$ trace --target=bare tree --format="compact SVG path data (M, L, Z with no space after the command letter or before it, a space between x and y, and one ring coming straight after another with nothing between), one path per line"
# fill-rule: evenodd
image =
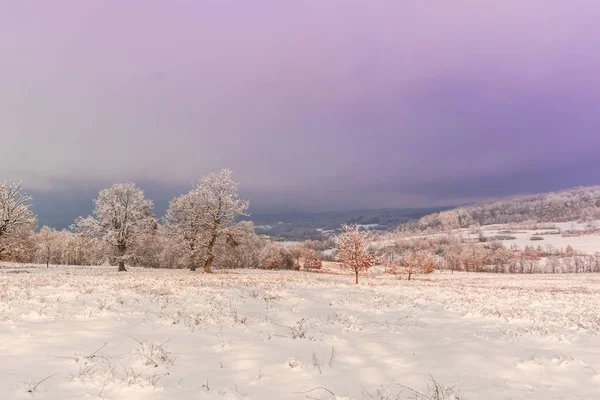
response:
M412 275L417 274L428 274L434 271L436 262L433 254L426 250L422 250L410 248L403 252L400 256L394 253L388 254L385 263L387 272L393 274L398 274L403 270L408 276L408 280L411 280Z
M494 264L496 273L505 273L505 266L510 264L514 260L514 256L513 251L499 244L498 246L494 247L491 256L491 260Z
M183 237L188 244L191 255L191 261L190 270L196 271L199 252L203 251L204 262L203 268L206 273L212 272L212 266L215 259L215 247L218 239L226 235L227 231L233 224L237 216L246 215L249 205L248 201L240 199L237 188L238 184L232 180L232 170L225 169L217 174L210 174L202 178L192 189L189 193L172 200L165 219L167 225L171 231Z
M38 247L42 258L48 268L51 259L55 254L59 245L59 233L53 228L47 226L43 226L37 236Z
M77 219L74 226L75 230L86 236L101 238L116 250L119 264L118 271L126 271L125 260L128 251L147 233L156 228L156 219L152 212L153 206L152 201L146 199L142 190L132 183L117 183L110 188L101 190L98 197L94 202L95 208L92 216Z
M350 269L355 272L355 283L358 284L358 277L361 270L366 271L377 263L378 259L374 252L370 248L372 237L371 233L365 230L361 230L357 225L342 225L342 232L334 239L338 249L337 258L343 267Z
M300 260L307 252L309 250L302 245L295 245L293 246L292 246L288 249L291 255L295 262L295 267L298 271L299 270L301 266Z
M546 269L551 271L550 272L554 274L557 273L560 267L560 260L557 256L553 255L549 257L548 257L546 261Z
M447 266L451 270L452 274L455 270L460 270L462 259L461 260L462 247L460 241L456 239L451 238L450 244L445 248L444 255L445 262Z
M32 233L37 223L37 218L30 209L30 205L31 197L22 191L21 183L6 182L0 184L0 255L7 250L10 246L19 242L19 238L26 234Z

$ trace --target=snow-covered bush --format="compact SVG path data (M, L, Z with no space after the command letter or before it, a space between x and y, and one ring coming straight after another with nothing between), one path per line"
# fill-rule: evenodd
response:
M266 243L254 232L254 226L252 222L246 221L242 221L231 227L227 233L224 240L219 240L216 252L215 266L218 268L236 269L243 268L258 268L261 263L260 257L262 249Z
M260 263L261 267L266 268L278 268L289 269L293 268L294 264L294 260L289 250L284 246L275 242L270 242L261 250L260 255Z
M303 267L308 270L318 270L322 268L322 262L317 252L313 250L306 250L304 254L304 256L303 261L304 259Z

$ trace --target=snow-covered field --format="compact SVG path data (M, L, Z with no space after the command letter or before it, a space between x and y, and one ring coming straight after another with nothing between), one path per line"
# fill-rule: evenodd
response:
M462 399L600 399L600 275L510 275L439 273L409 281L374 272L363 277L360 285L354 286L352 274L312 273L289 271L223 271L210 275L182 271L135 269L119 274L114 267L40 267L3 264L0 272L0 399L409 399L458 397L432 397L432 378Z
M583 232L587 224L573 222L557 223L551 223L547 225L556 228L541 228L536 230L528 229L511 229L509 225L493 225L487 226L482 230L481 235L489 237L493 237L497 235L509 235L515 237L515 239L507 240L503 240L503 244L509 246L514 244L521 249L527 246L540 246L544 247L551 246L556 249L565 248L569 246L579 252L587 254L593 254L600 251L600 234L581 234L581 236L562 236L566 231L579 232ZM532 236L540 236L544 240L531 241ZM466 234L465 237L475 238L480 235L474 234ZM593 221L592 226L597 227L600 223L600 221Z
M556 249L563 249L569 246L580 253L589 254L600 252L600 234L596 233L582 233L587 226L586 224L575 222L557 223L547 223L550 228L528 229L524 229L514 228L509 224L488 225L481 229L476 233L472 233L473 229L459 229L440 233L430 234L412 235L401 237L400 240L407 240L419 238L438 238L452 236L472 239L476 239L480 236L491 238L498 236L511 236L515 238L501 241L506 246L516 245L520 250L527 246L540 246L543 248L550 246ZM386 239L378 241L379 246L393 244L396 239ZM578 232L582 232L581 236L563 236L567 231ZM592 226L595 228L600 227L600 221L593 221ZM534 236L541 236L544 240L530 240Z

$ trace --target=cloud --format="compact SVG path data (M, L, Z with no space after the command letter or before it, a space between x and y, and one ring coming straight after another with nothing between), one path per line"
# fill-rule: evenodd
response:
M599 117L595 109L600 99L600 54L596 51L600 8L597 2L514 1L487 3L465 0L433 4L416 1L331 1L285 2L191 1L130 4L112 0L94 4L89 2L15 2L0 18L0 46L6 53L0 92L1 171L7 179L25 180L26 187L52 197L80 187L99 188L114 181L133 180L157 189L158 202L187 187L204 173L230 167L257 209L319 209L437 204L517 193L529 188L550 188L599 183L587 170L598 167L595 151L600 144Z

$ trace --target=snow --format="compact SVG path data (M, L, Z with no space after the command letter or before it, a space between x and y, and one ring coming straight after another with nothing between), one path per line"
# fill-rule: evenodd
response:
M222 271L209 275L180 270L157 270L132 268L126 273L117 273L114 267L43 267L35 265L0 264L0 392L3 399L303 399L419 399L408 387L425 394L432 378L465 399L521 399L600 398L600 275L534 275L439 273L407 280L382 274L375 268L361 277L361 285L353 285L353 276L327 262L323 273L249 270Z
M396 239L405 240L409 240L419 238L424 238L433 239L446 237L450 235L466 238L475 239L481 236L492 238L499 235L504 236L512 236L516 239L502 240L502 244L506 246L517 245L520 250L527 246L543 246L541 247L551 246L556 249L565 248L570 245L574 249L579 252L587 254L593 254L600 251L600 234L596 233L584 233L588 223L580 223L573 221L574 222L553 223L549 223L547 228L542 227L538 229L523 229L515 228L510 224L503 224L489 225L481 228L479 233L472 233L475 229L458 229L439 233L411 235L395 238L387 238L373 242L378 246L393 245ZM568 231L581 232L581 236L562 236ZM530 240L532 236L541 236L544 240L534 241ZM600 221L592 221L591 225L594 227L600 227ZM549 234L549 232L554 232L558 234Z
M544 240L540 241L534 241L530 240L531 237L539 235L539 231L518 231L523 233L514 233L508 234L517 238L513 240L505 240L501 242L508 246L512 244L516 244L521 249L527 246L537 246L539 245L543 247L550 245L556 249L565 248L569 245L581 253L592 254L596 252L600 252L600 235L585 235L573 237L563 237L560 235L543 235Z
M506 235L513 236L517 239L507 240L503 240L502 243L508 246L515 244L521 249L527 246L551 246L556 249L565 248L570 245L574 249L582 253L593 254L600 251L600 234L584 234L583 232L587 224L572 222L566 222L564 223L553 223L549 225L558 229L553 228L532 230L517 229L511 230L509 225L499 225L489 226L481 233L485 236ZM567 231L582 232L580 236L563 236ZM530 240L532 236L541 236L545 240L535 241ZM479 237L477 235L464 235L473 238ZM599 221L594 221L592 226L597 226ZM546 234L549 232L561 232L557 234ZM509 234L504 232L510 231Z
M364 229L368 229L369 230L378 228L381 225L377 223L373 223L375 224L357 224L357 226Z

